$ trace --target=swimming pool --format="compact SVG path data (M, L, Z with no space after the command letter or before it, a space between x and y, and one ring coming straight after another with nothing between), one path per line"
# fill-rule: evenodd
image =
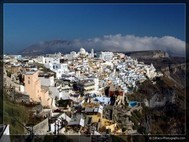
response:
M137 105L137 101L130 101L129 103L129 107L133 107Z

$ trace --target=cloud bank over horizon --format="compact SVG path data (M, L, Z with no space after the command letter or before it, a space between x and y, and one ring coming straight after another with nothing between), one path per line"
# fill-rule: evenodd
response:
M179 39L172 36L154 37L146 36L142 37L133 35L125 35L117 34L115 35L105 35L101 37L97 37L89 39L83 40L85 39L65 40L59 40L41 41L28 47L28 48L23 49L20 53L24 54L37 53L53 53L57 52L68 53L72 51L78 51L82 47L86 49L87 51L91 51L92 47L95 51L104 51L121 52L138 51L157 50L161 50L167 52L169 55L174 56L180 56L185 57L186 50L185 47L185 42Z
M117 35L106 35L102 37L99 38L99 37L91 39L85 40L74 40L76 45L81 47L82 46L88 50L91 48L93 48L96 50L104 50L125 52L128 51L133 51L152 50L162 50L167 52L172 55L186 56L185 55L185 42L172 36L154 37L144 36L146 37L141 37L133 35L126 35L124 36L120 34L115 34Z

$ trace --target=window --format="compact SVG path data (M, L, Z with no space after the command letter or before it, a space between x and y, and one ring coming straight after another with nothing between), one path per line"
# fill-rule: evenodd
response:
M30 84L30 80L28 80L28 84Z

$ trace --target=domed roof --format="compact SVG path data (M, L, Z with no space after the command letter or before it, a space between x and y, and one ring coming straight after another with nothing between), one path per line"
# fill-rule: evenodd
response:
M81 48L80 51L81 54L85 54L86 52L84 48Z
M80 48L80 51L85 51L85 49L84 48Z

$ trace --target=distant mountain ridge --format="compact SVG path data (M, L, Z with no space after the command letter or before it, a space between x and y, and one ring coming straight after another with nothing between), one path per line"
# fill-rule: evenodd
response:
M34 55L49 54L57 52L61 52L66 53L71 51L77 48L74 47L74 41L64 40L54 40L50 41L40 42L32 45L20 51L19 54L26 55Z
M114 44L109 41L103 40L106 42L100 42L102 41L101 39L99 43L99 38L98 40L94 39L95 40L83 40L85 41L77 40L55 40L45 41L39 42L28 47L18 52L18 54L20 54L26 56L35 56L47 54L51 54L60 52L64 54L71 53L69 52L74 51L78 52L80 49L82 47L86 49L86 51L91 51L92 47L96 52L104 51L121 52L125 53L126 52L132 52L130 53L134 56L139 56L144 55L149 56L146 54L155 54L152 56L157 56L157 58L160 54L160 57L167 56L172 56L176 55L177 52L172 51L167 48L166 51L161 50L157 50L162 46L158 44L156 48L148 49L141 49L141 51L137 51L140 49L129 48L131 47L124 46L124 48L119 45L115 46ZM139 53L136 52L143 52L143 54ZM160 52L157 54L158 53L153 53L156 52ZM154 51L154 52L152 52L150 51Z

